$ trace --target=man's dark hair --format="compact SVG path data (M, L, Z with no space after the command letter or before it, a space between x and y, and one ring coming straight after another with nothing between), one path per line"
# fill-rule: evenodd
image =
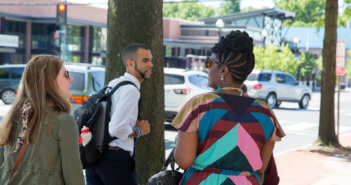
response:
M243 32L236 30L237 31L232 31L224 37L222 36L219 42L215 44L215 46L211 48L211 51L216 54L217 58L218 58L220 63L225 64L228 68L234 80L241 83L246 80L247 76L251 73L254 67L255 63L255 58L253 52L253 40L244 30Z
M126 64L128 59L135 59L137 51L141 48L141 49L150 50L146 45L139 43L134 43L130 44L123 50L122 55L123 64L126 66L127 66Z

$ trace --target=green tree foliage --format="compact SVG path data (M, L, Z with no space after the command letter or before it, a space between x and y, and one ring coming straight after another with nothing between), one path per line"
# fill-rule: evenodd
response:
M338 22L338 26L342 26L343 27L347 26L347 21L350 21L351 19L351 0L344 0L344 5L345 7L344 11L340 17L339 15Z
M280 50L278 51L277 47L273 46L274 45L270 45L266 48L258 47L254 47L255 61L255 68L258 69L270 69L283 71L288 72L297 77L297 67L298 67L300 63L295 57L291 50L290 50L288 46L282 46Z
M163 17L167 17L178 18L188 20L195 20L197 19L211 17L215 15L215 12L213 8L204 5L200 3L194 2L184 2L182 3L163 3Z
M221 3L217 12L218 12L218 16L228 15L240 12L240 0L227 0Z
M300 60L300 64L297 69L298 77L300 78L307 79L311 79L313 72L318 66L318 62L317 59L313 58L310 52L305 52L301 54Z
M295 13L296 15L294 19L285 21L283 26L309 26L320 27L324 26L324 24L326 0L275 0L275 7L282 8L280 9L288 10Z

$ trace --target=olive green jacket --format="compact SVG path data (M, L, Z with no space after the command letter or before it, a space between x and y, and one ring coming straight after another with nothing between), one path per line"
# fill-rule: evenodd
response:
M0 146L0 184L4 185L8 183L8 185L85 185L83 171L79 156L78 133L78 129L76 123L70 115L65 113L59 113L52 118L50 129L50 135L48 135L48 115L41 130L39 140L29 145L28 146L23 158L13 176L9 182L10 175L17 157L18 153L14 153L16 143L12 146ZM15 141L17 141L17 136L22 128L18 128Z

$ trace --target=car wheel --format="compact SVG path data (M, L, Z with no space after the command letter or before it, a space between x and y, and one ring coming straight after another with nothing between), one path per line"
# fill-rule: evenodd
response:
M274 93L269 93L269 94L266 99L266 102L270 108L272 108L276 105L277 101L276 96Z
M12 104L15 99L16 95L15 91L10 89L6 89L8 90L4 90L1 95L1 97L2 101L6 104Z
M308 105L309 105L310 97L308 95L304 95L299 102L299 105L300 109L307 109Z
M275 105L276 108L279 108L282 102L281 101L277 101Z

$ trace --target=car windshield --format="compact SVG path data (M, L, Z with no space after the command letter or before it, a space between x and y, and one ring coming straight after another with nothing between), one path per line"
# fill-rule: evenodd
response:
M201 88L206 89L208 88L208 77L204 75L190 75L189 78L190 83L196 86Z
M164 84L167 85L171 85L184 84L185 82L184 76L178 75L169 74L165 74L164 79Z
M104 87L105 76L105 72L103 71L94 71L92 72L93 76L93 87L96 92L100 90Z
M70 71L70 75L73 79L73 81L71 85L71 89L74 90L78 90L83 91L85 86L85 73L81 72L74 72Z

